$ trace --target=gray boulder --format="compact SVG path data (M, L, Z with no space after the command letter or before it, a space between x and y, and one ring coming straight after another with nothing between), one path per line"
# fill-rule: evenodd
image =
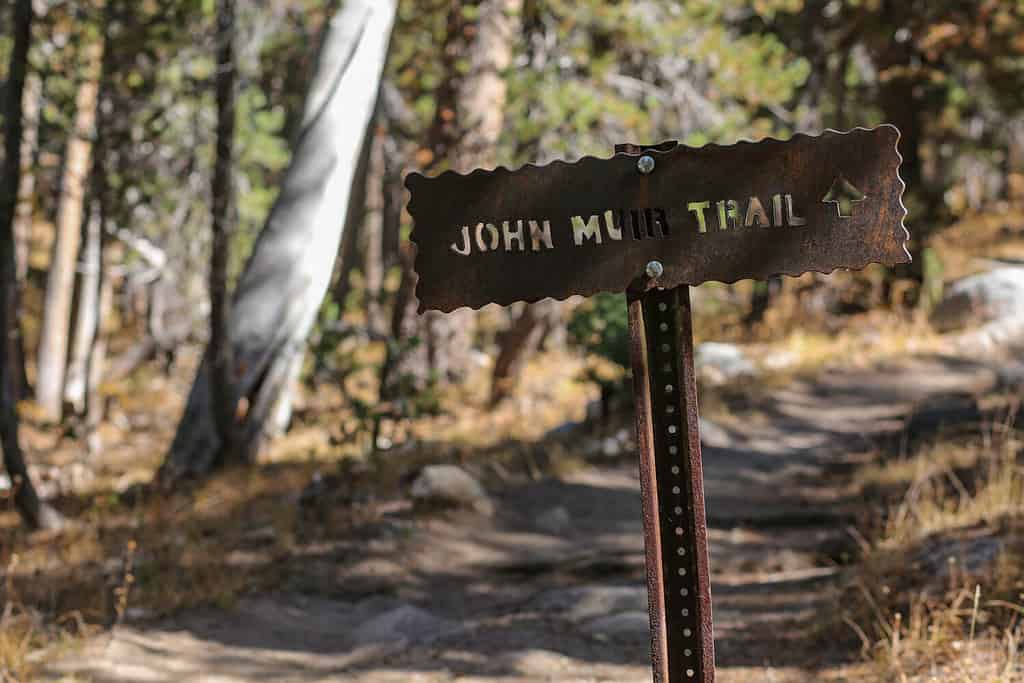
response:
M757 376L757 368L740 347L733 344L718 342L703 342L696 347L694 361L697 377L707 385L720 385L743 378L751 378Z
M992 270L963 278L948 285L943 297L930 316L930 322L938 331L947 332L1024 316L1024 267L1000 267Z

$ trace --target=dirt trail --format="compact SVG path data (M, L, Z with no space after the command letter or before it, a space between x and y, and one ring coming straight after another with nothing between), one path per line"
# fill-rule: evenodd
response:
M650 682L639 497L635 466L621 463L492 491L498 511L492 519L470 514L423 520L398 506L362 538L311 549L302 560L308 585L283 586L281 593L246 599L230 611L195 611L161 623L126 625L49 665L46 681L67 676L104 683L193 681L372 682ZM995 372L970 362L936 358L910 361L870 371L824 373L816 382L791 386L707 432L704 452L719 678L722 683L847 680L836 667L856 656L845 643L823 646L812 630L835 605L833 593L841 570L832 561L848 542L845 526L863 503L844 494L835 474L871 449L877 438L902 430L902 419L912 404L933 394L984 389L995 384Z

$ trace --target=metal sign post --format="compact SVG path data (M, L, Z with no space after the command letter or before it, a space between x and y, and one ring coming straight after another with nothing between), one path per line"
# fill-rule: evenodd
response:
M714 682L714 655L708 550L698 418L689 287L710 280L725 281L863 267L872 262L893 265L909 261L896 128L882 127L733 145L686 148L672 141L655 146L620 145L611 159L584 158L577 162L459 174L449 171L431 179L415 173L408 176L420 309L450 311L459 307L594 294L600 291L625 291L628 301L654 677L656 683Z
M654 680L660 683L679 683L685 681L713 682L715 668L709 562L694 359L691 300L688 284L669 289L646 289L647 283L656 283L664 274L664 265L658 260L647 263L640 287L627 293L645 547ZM615 152L638 155L637 170L646 175L655 171L654 157L642 155L659 148L624 144L615 147Z
M629 317L642 499L653 664L656 682L675 683L688 680L709 683L714 680L714 656L708 550L694 364L689 287L684 285L673 289L649 291L629 298Z

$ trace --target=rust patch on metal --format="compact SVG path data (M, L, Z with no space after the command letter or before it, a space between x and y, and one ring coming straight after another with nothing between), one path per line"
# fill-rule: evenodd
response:
M722 281L860 268L874 262L892 265L909 261L902 196L905 186L899 176L898 129L888 124L870 130L828 131L819 136L797 135L786 141L774 140L689 148L671 142L643 150L655 163L639 171L636 147L607 159L587 157L575 162L459 174L449 171L432 178L414 173L406 178L414 227L420 310L442 310L582 295L628 289L650 260L660 260L665 269L657 284L668 288L714 280Z

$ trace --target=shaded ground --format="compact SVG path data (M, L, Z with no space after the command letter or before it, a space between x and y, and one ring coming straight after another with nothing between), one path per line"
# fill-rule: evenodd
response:
M245 599L231 609L192 611L159 623L131 622L48 665L46 680L75 679L101 682L182 681L407 682L650 681L638 480L630 459L611 460L562 477L507 484L492 492L498 512L492 519L469 513L429 518L413 514L406 502L383 503L382 518L345 541L309 545L301 558L301 578L270 594ZM882 441L902 432L904 416L915 402L935 394L989 389L996 382L993 371L964 360L931 358L868 371L826 372L814 383L794 384L752 404L707 432L704 453L720 682L854 680L857 640L822 636L821 623L834 623L838 611L833 592L842 571L837 562L852 547L845 528L862 510L863 502L846 494L841 473Z

